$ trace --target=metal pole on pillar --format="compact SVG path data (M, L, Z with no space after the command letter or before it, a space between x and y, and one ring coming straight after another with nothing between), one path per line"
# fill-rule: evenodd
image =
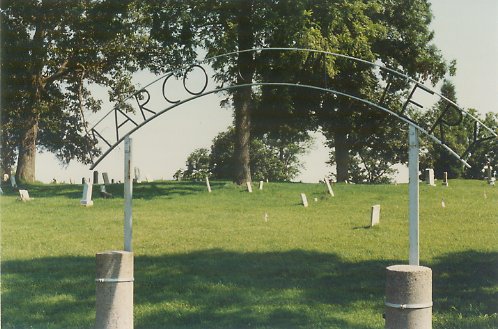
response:
M418 132L414 125L409 125L409 201L409 265L419 265L419 143Z
M124 250L132 252L132 197L133 183L131 170L132 166L132 139L128 136L126 136L125 141L125 147L124 180L124 244Z

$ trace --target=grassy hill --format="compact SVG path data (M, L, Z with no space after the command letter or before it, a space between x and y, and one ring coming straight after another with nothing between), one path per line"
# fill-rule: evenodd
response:
M334 198L327 195L325 184L270 183L252 193L229 182L211 182L213 193L208 193L203 183L179 182L153 182L134 185L133 244L135 255L135 328L351 328L364 329L383 328L385 268L390 265L408 263L408 185L334 185ZM9 190L0 198L2 263L2 328L92 328L95 315L95 252L123 249L123 186L115 184L107 188L116 198L108 200L101 199L94 190L94 207L79 207L82 185L33 185L27 187L33 200L29 202L16 201L15 192ZM498 190L481 181L453 180L449 187L420 185L420 263L433 269L434 328L498 328ZM370 207L374 204L381 204L381 225L369 229ZM300 193L306 193L310 205L305 209L300 203Z

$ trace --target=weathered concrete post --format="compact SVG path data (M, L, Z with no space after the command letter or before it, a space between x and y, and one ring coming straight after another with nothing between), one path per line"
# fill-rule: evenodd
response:
M133 258L133 253L125 251L109 251L96 254L96 316L95 329L133 329L133 275L134 271Z
M432 329L432 272L430 268L422 266L410 265L394 265L387 268L386 293L386 298L385 329Z

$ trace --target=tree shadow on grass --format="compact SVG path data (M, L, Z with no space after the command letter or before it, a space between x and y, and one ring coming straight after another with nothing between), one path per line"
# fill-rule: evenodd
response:
M282 252L265 252L243 253L213 249L182 254L153 256L135 256L135 327L139 329L160 328L351 328L360 329L383 328L384 323L382 319L386 266L403 263L399 261L376 261L348 262L333 254L297 250ZM92 328L95 317L95 259L91 257L55 257L17 261L7 261L2 264L2 328ZM497 284L496 267L497 253L468 252L447 255L433 263L435 312L453 316L451 307L472 304L483 312L493 311L496 306L496 294L490 289ZM374 314L375 322L367 325L353 319L355 310Z
M133 186L133 195L134 199L147 199L164 198L171 199L175 197L203 193L207 193L206 183L202 182L181 181L181 182L164 181L153 182L135 183ZM13 188L9 185L1 186L6 195L19 196L18 189L27 189L31 197L37 198L56 197L63 197L73 199L82 199L83 186L80 184L35 184L31 185L23 185L16 189ZM106 191L112 194L114 198L124 198L124 189L123 184L110 184L106 186ZM226 186L227 181L214 181L210 183L213 190L220 189ZM101 184L93 185L92 198L93 200L101 198L99 193Z

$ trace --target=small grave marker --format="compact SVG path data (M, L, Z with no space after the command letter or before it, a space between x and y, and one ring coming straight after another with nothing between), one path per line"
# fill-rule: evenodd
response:
M248 192L251 193L252 193L252 187L251 182L246 182Z
M100 188L100 193L101 197L105 199L112 198L113 198L113 195L110 193L106 191L106 189L105 185L101 185Z
M99 184L99 172L97 171L93 171L93 183L95 184Z
M102 174L103 180L105 185L109 185L110 184L108 174L107 172L103 172Z
M138 167L134 167L134 182L139 183L141 183L141 176L140 169Z
M0 195L3 195L3 191L1 187L0 188Z
M449 173L445 172L443 174L443 180L442 185L447 187L448 185L448 174Z
M380 205L373 205L371 208L371 223L370 227L372 227L379 224L380 222Z
M329 194L333 197L334 197L334 193L332 189L331 185L328 179L325 177L324 179L328 189Z
M11 177L10 175L10 180L12 188L16 188L18 187L16 181L15 177L13 174Z
M209 179L206 175L205 179L206 181L206 185L209 193L211 193L212 189L211 191L210 181L209 183Z
M306 193L301 193L301 200L304 207L308 207L308 203L307 198L305 194Z
M268 222L268 213L265 212L264 217L264 221L267 222Z
M27 190L21 189L19 191L19 200L25 202L25 201L29 201L32 199L29 196L29 194Z
M263 181L260 181L259 184L259 190L263 190Z
M445 203L444 198L442 198L441 203L442 208L445 208L446 207Z
M3 176L3 181L6 182L9 180L9 174L5 173Z
M88 207L93 205L92 197L92 193L93 185L91 184L85 183L83 186L83 191L82 200L80 200L80 205Z
M489 164L485 167L487 174L487 178L488 182L490 185L494 185L494 181L492 181L492 166L488 163Z
M434 170L431 168L427 168L425 171L425 179L427 184L431 186L435 186L434 179Z

